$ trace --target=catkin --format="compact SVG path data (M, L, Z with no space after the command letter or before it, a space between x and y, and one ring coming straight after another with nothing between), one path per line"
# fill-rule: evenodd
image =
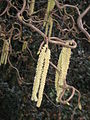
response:
M31 0L30 7L29 14L32 15L34 11L35 1L36 0Z
M61 71L60 74L56 69L55 81L55 86L56 92L58 87L58 82L60 75ZM61 69L62 65L61 67L62 59L62 54L60 54L59 57L58 63L57 67L60 72L62 68Z
M8 55L9 51L9 43L6 41L4 41L2 52L1 56L0 65L2 64L6 64L7 62Z
M25 51L28 45L28 42L26 41L24 41L22 47L22 51Z
M60 72L60 74L56 71L55 83L55 87L57 94L57 96L56 101L59 102L59 98L61 93L62 93L63 89L64 88L62 88L66 79L66 77L69 66L71 53L71 49L70 48L66 48L64 46L59 57L58 66L57 66Z
M48 21L50 25L49 19L50 15L50 13L53 9L55 5L55 0L48 0L47 10L45 15L43 27L45 27L45 26L47 23ZM47 21L47 22L46 23L46 21Z
M55 6L55 0L50 0L50 7L49 11L52 11Z
M43 27L45 27L45 35L49 37L51 37L53 24L53 20L51 16L50 17L50 13L54 8L55 4L55 0L48 0L47 10L45 15Z
M45 82L48 70L49 66L50 55L50 51L51 50L47 49L46 53L45 57L46 56L45 58L43 70L41 80L40 87L38 95L37 107L40 107L42 101L44 88L45 84Z
M31 100L36 101L37 101L37 93L39 88L40 80L42 72L43 65L45 56L45 53L47 46L46 44L41 51L40 55L39 56L38 62L37 63L36 74L34 80L33 88Z
M51 37L53 25L53 20L51 16L49 19L50 28L49 29L49 37Z

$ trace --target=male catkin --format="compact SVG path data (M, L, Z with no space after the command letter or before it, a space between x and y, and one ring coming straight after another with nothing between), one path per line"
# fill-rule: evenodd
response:
M6 64L7 62L8 55L9 51L9 42L8 41L4 41L2 52L1 56L0 65L2 64Z
M32 15L34 11L35 1L36 0L31 0L30 7L29 14Z
M26 49L28 45L28 42L26 41L24 41L22 47L22 49L23 53Z
M41 77L43 65L45 57L45 53L47 46L46 44L42 49L40 53L39 58L37 63L36 74L34 80L33 88L31 100L36 101L37 101L37 95L39 87Z
M71 54L71 49L70 48L66 48L64 46L59 57L58 64L57 66L60 72L60 75L57 70L56 72L55 81L55 87L57 94L57 96L56 101L59 102L59 98L63 90L63 88L62 88L66 79L67 71L69 67L70 60Z
M41 78L40 87L38 95L37 107L40 107L42 101L44 88L47 74L49 66L50 54L50 50L48 48L46 52L45 59L43 69L42 75Z

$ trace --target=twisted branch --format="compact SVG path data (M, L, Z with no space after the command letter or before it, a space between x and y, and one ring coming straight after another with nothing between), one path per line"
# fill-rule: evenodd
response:
M88 42L90 42L90 35L85 29L83 26L82 19L90 10L90 4L83 13L79 15L78 20L77 18L77 23L80 30L85 34L88 39Z

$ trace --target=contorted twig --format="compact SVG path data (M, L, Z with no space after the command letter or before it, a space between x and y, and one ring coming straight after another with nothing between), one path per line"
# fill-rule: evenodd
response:
M90 4L83 13L79 15L78 20L77 18L77 23L80 30L85 34L88 39L88 42L90 42L90 35L85 29L83 26L82 19L90 10Z
M56 4L59 9L65 8L66 7L75 8L78 14L79 16L80 14L80 12L77 6L67 4L59 6L61 5L59 4L58 0L55 0Z
M23 84L27 85L31 85L33 83L28 83L22 80L24 79L20 76L19 70L14 66L12 64L9 58L9 55L8 58L8 62L11 67L12 68L16 70L17 74L19 79L18 80L19 85Z
M55 44L56 44L67 47L71 48L75 48L76 46L76 41L75 43L74 41L75 45L73 46L67 45L65 42L64 40L64 42L62 41L63 42L57 41L52 40L52 37L49 38L40 30L36 27L30 23L26 23L23 19L23 18L22 14L25 9L26 5L26 0L23 1L23 6L21 10L17 13L17 16L20 22L21 22L25 25L31 28L37 32L44 38L45 38L46 42L48 38L48 41L49 42Z
M23 1L23 6L21 10L17 13L17 16L20 22L27 26L31 28L35 31L39 33L45 40L45 42L49 41L47 42L51 43L63 46L65 47L74 48L77 46L76 42L74 40L70 41L68 41L69 45L68 43L67 45L67 41L59 39L60 38L54 37L49 37L49 38L40 30L31 23L29 22L30 23L24 21L26 20L23 19L23 15L22 15L25 9L26 5L26 0ZM65 88L62 93L60 97L60 99L61 103L65 104L69 102L72 98L74 96L75 92L76 89L73 87L66 84L65 83ZM72 93L70 97L66 100L62 100L62 98L67 88L72 89ZM80 99L80 96L79 97Z
M20 11L18 7L16 7L17 3L15 4L8 0L5 1L7 1L7 5L5 9L0 15L1 16L7 13L7 17L8 16L15 19L16 20L18 19L19 21L14 23L12 26L13 26L12 36L13 40L18 40L22 42L24 42L20 40L23 38L22 33L23 33L23 29L22 24L23 24L28 27L40 34L44 39L45 40L41 43L39 51L41 49L45 42L46 43L50 43L55 44L60 46L69 48L73 49L77 47L77 43L73 40L66 40L63 38L69 38L69 36L67 37L63 37L62 39L61 35L59 39L59 37L53 37L50 35L49 37L36 26L40 25L43 22L47 22L41 19L41 20L36 16L32 16L39 12L35 11L37 12L33 14L31 12L30 16L28 13L27 2L26 0L23 0L22 6L21 10ZM74 32L75 30L75 22L73 16L73 15L67 13L66 8L67 7L74 8L77 12L78 16L79 14L78 23L80 25L78 25L82 32L90 39L90 35L86 35L89 34L83 27L82 20L82 19L86 14L89 11L90 7L90 5L81 15L77 6L71 5L67 5L69 4L63 5L59 4L58 0L55 0L56 5L59 9L60 10L64 8L64 15L63 15L61 10L62 17L63 23L64 25L61 26L59 23L56 19L55 19L59 25L59 27L61 27L61 31L59 28L59 32L61 32L67 36L69 34ZM79 97L78 98L78 105L80 102L80 96L81 96L79 91L72 86L68 85L67 86L66 79L65 80L65 84L62 86L61 86L63 90L62 91L60 95L59 99L62 104L67 104L73 97L76 91L77 92L78 92ZM15 66L13 66L8 55L8 62L11 67L16 70L19 80L18 79L19 84L21 84L23 83L27 85L29 85L32 83L27 83L23 81L23 78L21 78L19 71ZM65 100L63 100L63 98L65 94L66 90L68 90L68 89L72 90L70 97ZM10 11L10 8L14 8L16 11L15 17ZM51 62L47 62L50 63L60 74L60 72L56 66ZM27 45L27 49L31 55L34 60L36 60L33 57L31 52L28 46ZM67 25L68 17L71 21L72 19L72 23L70 20ZM53 15L53 13L54 12L50 11L50 15ZM7 36L7 31L5 35L6 38ZM26 13L26 16L24 16L24 13ZM63 29L63 27L65 25L65 29ZM57 18L60 19L60 17ZM8 34L10 32L9 30ZM41 97L40 95L39 99ZM43 74L45 73L44 71ZM39 70L38 72L40 72ZM52 17L53 19L53 16ZM48 30L47 31L48 33Z
M7 5L3 12L0 14L0 17L6 13L8 11L9 7L9 2L7 2Z
M61 9L66 7L75 8L79 16L77 20L77 23L79 28L85 35L88 39L88 42L90 42L90 35L85 29L83 26L82 20L85 15L90 11L90 5L87 7L85 11L81 14L80 13L80 12L77 6L69 5L67 4L59 6L61 5L59 4L58 0L55 0L56 4L59 9Z
M76 90L73 86L68 85L65 83L63 91L61 95L60 96L60 102L64 104L67 104L73 97L75 93L75 89ZM70 97L66 100L64 100L62 99L65 93L65 91L68 89L72 89L72 93Z

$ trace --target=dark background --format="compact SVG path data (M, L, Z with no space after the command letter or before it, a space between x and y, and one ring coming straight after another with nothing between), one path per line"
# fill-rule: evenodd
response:
M21 76L24 77L25 81L31 83L30 85L26 85L22 84L21 87L18 83L18 79L17 74L15 70L11 68L9 64L3 65L0 66L0 120L70 120L72 114L76 105L77 105L77 94L75 94L75 95L70 105L71 106L59 104L61 105L59 106L57 105L56 100L56 93L54 85L55 69L50 66L46 82L43 100L40 108L36 108L36 104L35 103L31 101L31 95L34 76L35 75L36 63L32 58L27 50L25 52L21 52L21 49L22 43L17 40L18 41L13 41L12 44L14 50L13 54L10 55L10 59L13 65L18 68L19 71ZM80 38L74 38L77 43L77 48L72 50L72 53L70 65L68 72L67 79L67 83L73 86L79 90L81 94L81 99L82 109L81 111L77 108L76 112L75 110L74 120L89 120L90 118L90 66L90 44L86 39L82 39L86 37L81 33L77 36ZM24 26L23 27L23 36L31 36L32 41L31 39L29 46L30 50L32 51L33 55L36 60L38 59L37 52L42 39L36 32L33 33L28 27ZM78 3L78 7L82 13L87 7L90 3L90 1L88 0L63 0L63 3L77 5ZM51 59L53 63L57 65L58 57L61 50L60 46L54 45L50 45L50 48L52 52L51 55ZM15 19L5 14L5 15L1 16L0 19L0 23L5 20L6 26L12 24ZM47 6L47 1L45 0L37 0L35 8L36 10ZM90 26L90 13L89 13L84 17L84 21L86 21L87 25ZM0 7L0 11L5 8L6 4L5 2L1 2ZM59 36L59 34L55 28L55 24L54 26L53 35L55 34L55 35ZM0 38L0 55L1 53L3 41ZM14 14L15 12L11 9L10 13ZM20 2L19 0L19 4L22 5L22 1ZM42 11L40 14L43 17ZM90 32L90 28L88 31ZM53 101L55 105L52 103ZM20 53L17 52L19 51Z

